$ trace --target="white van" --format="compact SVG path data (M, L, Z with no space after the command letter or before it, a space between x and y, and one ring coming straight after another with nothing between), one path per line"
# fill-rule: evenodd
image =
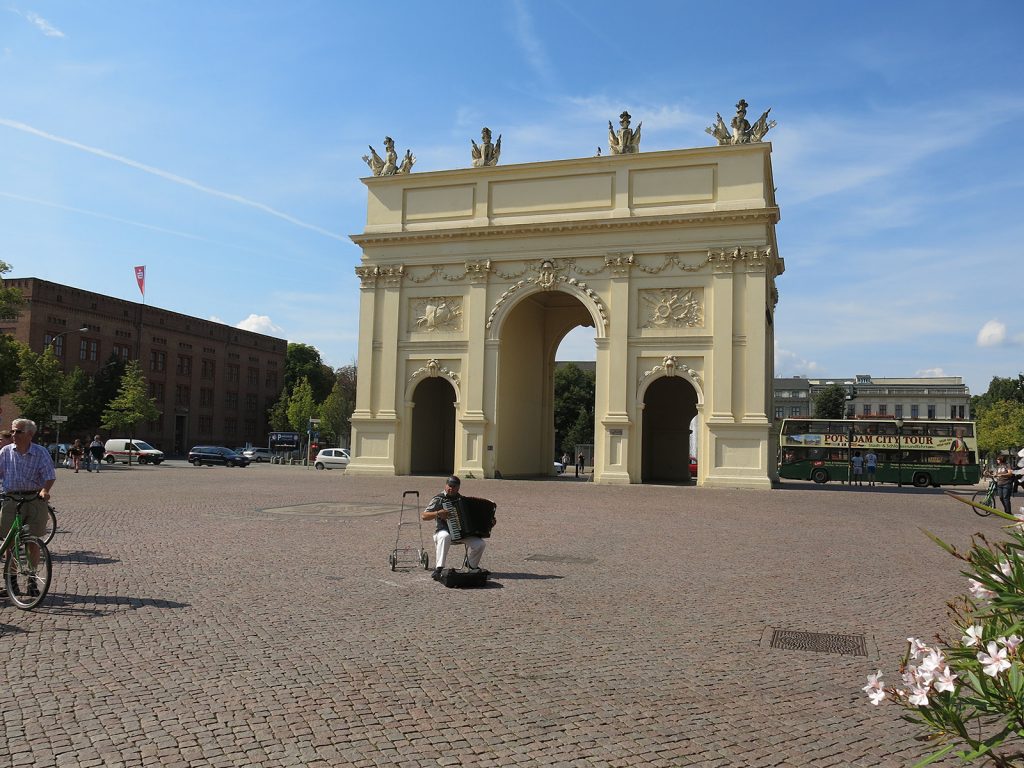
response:
M119 461L123 463L128 463L129 459L140 464L151 463L158 466L164 459L164 454L144 441L123 439L108 439L105 444L104 460L109 464Z

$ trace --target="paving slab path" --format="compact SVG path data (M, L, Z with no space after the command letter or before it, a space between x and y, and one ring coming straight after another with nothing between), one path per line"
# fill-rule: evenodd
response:
M417 490L423 504L443 486L441 477L357 478L344 473L265 464L233 469L169 462L161 466L104 468L99 474L61 470L53 493L61 527L53 543L55 577L49 598L33 613L0 602L0 647L6 655L0 697L6 738L0 744L0 766L903 766L925 755L894 706L870 707L861 689L867 674L881 667L894 679L906 637L948 630L945 602L967 587L955 561L923 536L922 528L962 545L974 531L998 532L999 522L980 518L933 489L859 488L792 482L770 492L655 486L604 487L564 477L535 481L464 479L463 492L496 500L499 519L483 559L493 576L486 590L446 590L420 568L389 570L404 490ZM811 639L811 649L772 648L772 639ZM402 545L419 546L417 527L404 526ZM823 635L834 635L839 647L814 649ZM421 531L432 561L431 523Z

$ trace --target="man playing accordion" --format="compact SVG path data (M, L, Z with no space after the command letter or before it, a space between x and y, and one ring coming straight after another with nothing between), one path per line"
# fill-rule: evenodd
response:
M435 566L432 573L432 578L439 581L452 542L453 532L448 520L454 513L453 507L461 502L460 490L461 482L459 478L453 475L446 482L444 492L434 496L420 517L424 520L436 520L436 530L433 537L436 548ZM470 572L479 572L480 561L485 548L485 540L477 535L462 535L462 531L454 531L458 535L456 541L467 546L467 559ZM489 527L485 535L489 535ZM493 516L490 522L493 524ZM453 519L452 525L456 524Z

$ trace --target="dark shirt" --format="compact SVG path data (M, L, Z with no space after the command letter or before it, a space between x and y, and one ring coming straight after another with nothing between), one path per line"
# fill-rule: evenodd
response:
M457 492L448 497L445 493L441 493L434 496L426 509L427 512L435 512L442 509L444 500L452 500L460 496ZM436 532L446 531L450 531L446 520L436 518Z

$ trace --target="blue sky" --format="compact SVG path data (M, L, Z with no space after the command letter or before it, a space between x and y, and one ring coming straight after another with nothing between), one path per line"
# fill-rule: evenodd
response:
M418 172L468 166L470 142L485 124L503 136L502 165L589 156L606 143L606 124L626 108L643 126L643 151L712 145L703 129L744 97L753 116L772 107L773 169L782 218L776 234L788 270L778 281L776 375L962 375L974 393L984 392L992 376L1014 376L1024 369L1024 162L1024 59L1020 51L1024 2L589 2L522 0L501 3L427 2L103 2L3 2L0 12L0 258L14 266L10 276L35 276L138 302L133 266L147 265L147 304L313 344L333 367L351 363L356 356L359 249L347 239L365 223L364 151L391 134L400 153L412 148ZM593 359L592 335L580 330L563 342L560 359Z

